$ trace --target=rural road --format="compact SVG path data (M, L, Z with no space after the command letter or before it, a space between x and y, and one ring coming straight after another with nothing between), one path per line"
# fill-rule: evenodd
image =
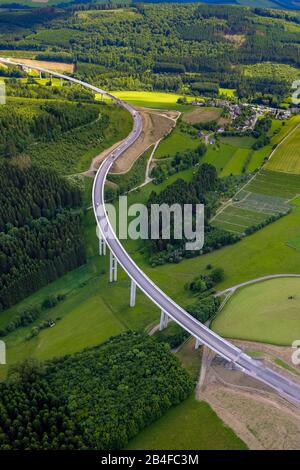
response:
M140 269L121 244L113 230L107 215L105 207L104 192L105 181L108 173L115 160L129 147L136 141L142 130L142 122L140 114L131 105L107 92L94 86L69 76L51 71L41 67L30 67L32 68L69 81L90 89L96 93L104 94L131 113L134 123L132 131L124 141L110 153L100 166L94 179L93 192L93 207L99 229L109 248L121 266L131 279L161 310L202 343L229 361L233 362L245 373L267 384L288 400L296 405L300 405L300 386L296 383L279 374L246 354L240 349L215 333L198 321L176 303L166 294ZM0 58L0 62L17 66L24 67L22 63L14 62L4 58Z
M268 280L278 278L291 278L289 277L295 278L300 277L300 274L274 274L272 275L268 275L253 279L236 285L219 292L215 293L215 297L219 297L226 294L231 292L232 293L241 288L249 285L254 284Z

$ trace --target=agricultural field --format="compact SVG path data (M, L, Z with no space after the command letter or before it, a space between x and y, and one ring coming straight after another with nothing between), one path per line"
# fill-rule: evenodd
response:
M299 320L300 310L300 298L299 294L300 282L300 278L282 278L261 282L238 290L231 298L213 322L212 327L214 331L225 337L255 341L272 344L290 346L294 340L300 337L300 324Z
M190 124L203 123L213 121L215 121L219 119L222 113L222 108L196 106L195 106L194 105L194 109L190 111L184 113L182 117L182 120Z
M271 158L269 162L267 163L266 168L275 171L296 174L300 174L300 122L297 127L289 134L282 144L279 144Z
M179 450L242 450L247 448L245 444L226 426L222 422L207 403L196 401L192 396L177 406L172 408L161 418L141 432L139 435L130 441L126 449L131 450L141 449L146 450L157 449L166 450L170 449Z
M262 194L273 197L278 198L282 198L286 200L290 200L300 193L300 175L296 175L290 174L267 170L261 170L250 183L246 186L245 191L250 192Z
M276 120L273 119L271 128L268 133L271 140L269 144L257 150L253 151L251 159L247 167L248 172L253 172L262 166L269 159L271 155L274 151L274 147L284 140L284 139L299 123L298 116L295 116L286 121Z
M245 138L244 143L233 137L222 138L222 142L239 145L237 153L231 153L220 175L235 174L244 170L253 171L263 163L269 157L268 163L250 180L250 182L237 193L230 204L216 215L213 220L214 225L232 232L244 233L247 228L263 222L273 215L287 213L293 203L291 200L300 194L300 175L289 173L287 167L297 166L297 147L299 123L299 116L295 116L285 122L273 120L269 135L272 143L256 151L249 149L246 155L247 147L251 147L251 138ZM272 154L273 145L277 145L276 149ZM282 171L273 171L278 169L282 164ZM237 216L236 210L242 211ZM290 146L290 139L294 142ZM227 155L223 152L223 158ZM215 164L213 159L211 163ZM242 163L244 155L244 163Z
M245 209L236 205L230 205L221 212L217 216L213 221L213 226L224 229L228 231L243 234L247 228L251 226L256 225L264 221L268 216L266 213L255 211L255 207L252 211L249 208Z
M244 173L247 166L248 159L251 157L251 153L248 149L244 148L240 148L236 150L235 150L231 158L227 164L226 164L221 173L221 176L238 175Z
M271 196L266 194L262 194L258 192L249 192L242 190L235 198L234 206L246 209L252 210L258 213L265 214L265 216L275 214L282 214L288 212L291 206L289 205L287 200L281 197L277 196Z
M287 213L291 207L288 201L297 195L300 190L300 179L293 175L286 175L279 173L262 170L241 190L235 195L231 203L218 213L213 220L213 225L232 232L243 233L249 227L255 226L266 221L269 217Z

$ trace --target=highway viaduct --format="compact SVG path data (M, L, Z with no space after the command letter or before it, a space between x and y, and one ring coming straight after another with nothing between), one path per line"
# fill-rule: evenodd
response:
M142 120L139 112L134 107L104 90L72 77L41 67L29 65L31 69L75 83L111 99L120 106L126 109L133 116L133 128L129 135L113 150L107 156L97 171L94 181L92 194L94 211L100 236L99 243L99 254L105 254L108 247L110 254L110 262L109 279L111 283L117 281L117 274L118 264L120 264L131 280L130 299L130 305L134 307L137 287L157 305L161 312L160 329L165 327L169 317L176 322L196 339L197 344L204 344L228 361L234 363L236 367L248 375L268 385L281 396L298 407L300 403L300 385L275 371L261 362L252 358L229 341L221 337L202 324L176 303L155 284L137 265L124 248L118 239L113 229L106 213L104 195L104 188L107 175L115 160L121 156L140 136L142 129ZM24 70L24 64L0 57L0 61L6 64L20 67Z

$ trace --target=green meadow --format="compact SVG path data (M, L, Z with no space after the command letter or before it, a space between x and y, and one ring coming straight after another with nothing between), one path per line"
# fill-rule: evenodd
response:
M193 109L193 106L186 104L178 104L177 101L179 98L183 98L183 95L173 93L169 93L146 91L112 91L112 94L136 106L161 109L176 110L183 112ZM189 102L193 101L196 97L186 97L187 101Z
M281 345L290 346L295 339L300 337L300 297L299 293L300 283L300 278L282 278L261 282L238 290L230 299L223 309L217 316L212 325L213 330L224 337L235 338L247 340Z
M179 405L168 410L164 416L146 428L133 439L132 439L127 447L128 450L153 450L157 449L166 450L243 450L248 448L233 432L230 428L226 427L220 419L207 403L195 399L191 397Z
M200 141L197 137L192 138L189 134L183 132L175 128L167 137L162 140L155 152L155 158L162 158L170 156L174 156L178 152L184 152L188 150L192 150L196 149L199 145Z

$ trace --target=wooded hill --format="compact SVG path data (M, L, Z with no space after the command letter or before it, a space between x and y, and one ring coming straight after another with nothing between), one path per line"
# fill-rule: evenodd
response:
M155 4L136 4L135 8L118 10L113 12L97 10L95 5L75 5L70 9L57 12L47 10L40 21L35 12L26 11L0 12L0 49L27 50L38 59L72 62L76 64L76 74L82 78L91 79L106 89L149 89L174 91L191 90L195 84L197 93L206 92L208 83L214 87L237 88L240 96L250 99L257 93L273 93L279 102L288 91L292 81L276 75L265 80L262 91L261 79L265 76L251 77L244 74L244 66L268 61L296 66L300 64L299 51L300 13L287 11L243 7L234 5L178 4L159 3ZM19 33L12 36L12 31Z

